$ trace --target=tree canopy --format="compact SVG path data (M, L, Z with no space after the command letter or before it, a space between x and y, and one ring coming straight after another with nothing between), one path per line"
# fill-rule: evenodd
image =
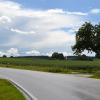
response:
M52 55L52 56L53 59L57 59L61 60L65 59L64 55L61 53L54 52Z
M84 50L88 50L88 52L92 52L91 51L95 52L97 56L100 56L100 24L93 25L89 22L85 22L79 29L76 33L76 43L72 48L72 49L76 55L81 55L82 52L84 52Z

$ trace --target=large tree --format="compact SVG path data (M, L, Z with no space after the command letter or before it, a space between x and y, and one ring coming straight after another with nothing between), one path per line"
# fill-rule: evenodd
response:
M100 24L96 25L94 27L95 36L94 34L94 46L93 50L96 54L96 56L100 58Z
M76 34L76 43L72 48L75 54L80 55L81 55L81 54L84 50L88 50L88 52L92 51L96 53L98 55L100 55L100 24L98 25L93 26L90 22L85 22L79 29Z

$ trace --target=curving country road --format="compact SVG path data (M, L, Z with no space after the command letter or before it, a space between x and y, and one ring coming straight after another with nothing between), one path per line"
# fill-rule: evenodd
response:
M57 74L41 72L34 71L22 70L14 69L0 68L0 77L2 78L6 78L11 80L19 84L20 85L29 92L29 93L37 98L37 100L100 100L100 80L93 79L80 77L73 75Z

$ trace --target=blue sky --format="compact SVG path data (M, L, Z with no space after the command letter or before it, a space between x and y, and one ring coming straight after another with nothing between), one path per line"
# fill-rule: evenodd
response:
M23 55L50 55L55 51L64 53L64 55L72 55L73 51L71 50L71 46L75 44L75 33L78 29L85 21L89 21L95 24L100 22L100 0L0 0L0 56L4 55L5 54L9 56L14 55L14 56Z
M11 0L14 1L18 2L22 4L26 7L31 8L42 9L46 9L61 8L62 9L63 7L64 10L79 11L87 11L93 8L99 8L100 6L100 1L98 0Z
M100 6L100 1L98 0L11 0L14 1L18 2L22 4L23 4L24 7L32 8L39 9L52 9L57 8L66 10L75 11L89 11L90 9L99 8Z

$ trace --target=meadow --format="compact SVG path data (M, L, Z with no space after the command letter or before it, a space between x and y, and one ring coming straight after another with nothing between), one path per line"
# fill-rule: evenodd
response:
M43 71L47 72L62 73L94 73L100 70L100 60L86 61L81 61L77 60L79 61L75 60L74 61L72 60L62 60L46 59L30 58L0 58L0 66L3 67L12 68L25 69L30 70Z

